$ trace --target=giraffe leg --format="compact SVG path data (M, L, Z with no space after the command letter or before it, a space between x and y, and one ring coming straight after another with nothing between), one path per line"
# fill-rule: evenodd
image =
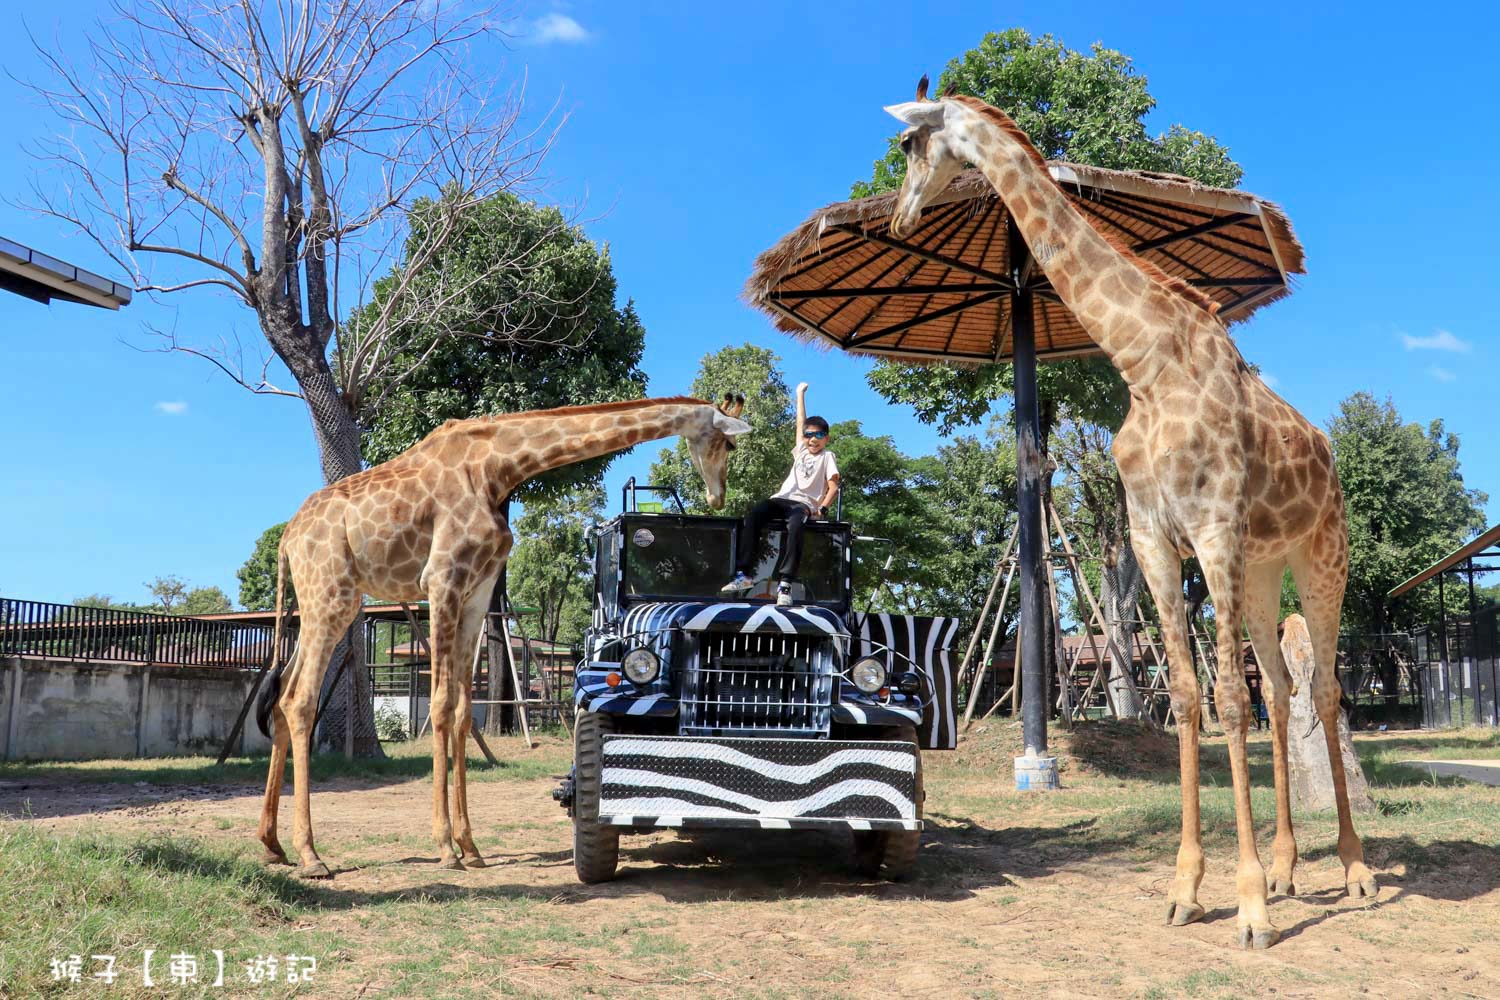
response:
M463 866L455 849L448 799L448 760L450 752L454 752L456 772L462 765L463 747L454 745L459 674L455 648L462 604L461 593L447 582L431 583L432 572L429 568L429 643L432 653L431 713L433 736L433 795L431 815L433 840L439 851L439 868L463 871Z
M1233 783L1239 858L1235 880L1239 904L1237 940L1241 947L1259 949L1271 947L1281 934L1270 922L1266 904L1267 880L1255 844L1246 740L1249 723L1250 700L1244 672L1242 634L1245 604L1245 585L1243 561L1244 532L1220 528L1193 540L1214 605L1217 628L1218 675L1214 699L1227 737Z
M467 740L472 726L472 679L473 653L486 615L496 579L492 578L480 584L465 606L458 646L455 652L461 674L457 686L458 697L452 747L454 783L451 821L463 864L468 867L486 867L481 855L474 843L468 811L466 773Z
M317 709L323 679L333 655L356 612L358 597L351 592L342 596L344 607L332 608L305 604L302 613L303 625L296 667L286 675L279 707L288 724L293 769L294 801L293 845L302 863L296 874L308 878L326 878L332 875L314 848L310 806L310 760Z
M1316 538L1304 552L1293 555L1292 565L1314 653L1313 697L1328 749L1339 824L1338 851L1345 870L1347 892L1353 898L1374 898L1378 892L1378 882L1364 861L1361 839L1354 829L1348 798L1345 769L1338 734L1340 690L1335 663L1343 591L1347 575L1347 540L1341 517L1336 524L1325 524L1319 531L1324 537Z
M1201 837L1199 790L1199 726L1201 710L1201 692L1187 641L1185 609L1182 586L1182 562L1175 547L1149 534L1145 526L1132 521L1132 545L1148 586L1160 611L1162 637L1169 667L1169 684L1179 740L1182 829L1174 882L1168 896L1166 917L1169 924L1180 926L1200 919L1205 913L1196 896L1204 871Z
M1295 896L1294 871L1298 857L1291 815L1287 741L1293 680L1281 654L1277 636L1281 587L1284 565L1279 561L1246 567L1246 621L1267 697L1272 735L1277 827L1273 849L1273 861L1269 875L1270 892Z
M283 787L285 766L290 744L290 732L287 718L278 705L273 711L273 738L271 758L258 833L258 838L265 848L261 860L263 864L290 864L278 839L277 830L278 807Z

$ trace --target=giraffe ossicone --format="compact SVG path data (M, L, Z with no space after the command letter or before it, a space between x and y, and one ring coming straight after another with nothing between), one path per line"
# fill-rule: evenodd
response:
M273 743L258 833L267 862L288 863L277 834L277 812L289 750L293 762L295 802L293 840L304 877L328 877L331 873L314 849L310 808L309 759L318 698L331 655L356 616L364 595L399 601L427 600L431 615L433 764L432 833L444 868L484 865L473 839L467 804L465 745L471 725L471 658L495 585L513 542L501 510L518 485L541 472L657 439L681 435L704 482L709 506L722 508L733 439L753 429L742 419L744 396L729 395L719 405L688 397L660 398L450 421L396 458L313 492L286 526L279 549L275 649L280 650L287 573L299 599L300 635L291 663L276 666L263 686L256 717ZM446 792L449 756L454 770L452 800Z
M1351 897L1372 897L1378 891L1352 824L1336 727L1340 689L1334 668L1338 626L1348 567L1348 539L1344 503L1327 437L1263 383L1244 361L1210 299L1105 237L1070 201L1025 133L1003 112L969 96L890 105L887 110L908 126L899 139L908 167L889 227L896 237L914 228L922 210L968 162L978 167L991 182L1053 290L1120 372L1130 391L1130 411L1112 446L1126 494L1133 547L1159 609L1181 751L1182 839L1165 918L1177 926L1203 917L1197 895L1203 872L1198 786L1200 690L1186 636L1181 559L1195 554L1202 563L1219 622L1216 701L1229 743L1238 835L1238 941L1243 947L1266 948L1280 937L1267 912L1267 878L1255 846L1246 744L1250 707L1239 627L1245 623L1270 697L1277 821L1269 888L1291 894L1297 854L1291 821L1287 750L1291 681L1276 638L1281 582L1290 567L1314 646L1313 696L1328 742L1339 820L1338 850Z

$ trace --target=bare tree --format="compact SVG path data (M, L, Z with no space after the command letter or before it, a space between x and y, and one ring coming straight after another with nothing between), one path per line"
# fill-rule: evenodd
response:
M1136 649L1134 637L1143 577L1128 538L1128 514L1124 488L1111 454L1112 433L1104 426L1069 416L1063 421L1052 450L1067 471L1088 527L1101 558L1100 598L1111 642L1107 644L1110 664L1108 679L1110 702L1122 718L1140 718L1145 710L1135 682L1130 650Z
M31 87L62 119L60 134L33 151L41 159L31 206L88 234L132 277L137 291L161 295L199 288L228 294L252 309L270 351L248 370L237 345L187 343L166 332L164 348L202 356L251 392L300 398L308 409L327 483L361 470L359 418L375 381L388 390L448 333L412 319L446 315L490 275L467 271L449 279L441 266L452 237L468 213L487 198L531 185L556 131L551 115L533 127L523 124L521 95L470 69L497 60L473 57L504 38L494 9L447 0L118 0L77 63L38 43L51 78ZM350 670L356 689L330 698L322 740L345 745L340 708L356 705L355 751L379 754L366 671ZM538 291L514 303L515 324L484 335L500 340L551 335L536 315L567 317L571 305ZM513 259L493 261L495 270L546 266L522 246ZM270 376L271 353L285 365L296 386L277 385ZM374 303L357 324L346 321L365 302Z

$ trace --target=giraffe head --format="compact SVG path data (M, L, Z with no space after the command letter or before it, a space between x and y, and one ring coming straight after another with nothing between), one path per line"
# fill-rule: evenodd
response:
M692 462L705 483L708 505L715 510L723 508L725 500L728 458L735 446L733 439L752 430L751 426L740 418L745 404L744 396L726 393L722 402L704 411L707 419L682 435L687 442Z
M962 117L962 109L946 99L927 100L928 78L924 75L919 83L915 101L889 106L884 109L908 126L902 133L899 142L907 162L906 173L890 223L890 233L898 238L913 229L923 207L946 188L963 167L968 158L960 149L956 129L951 127L954 120Z

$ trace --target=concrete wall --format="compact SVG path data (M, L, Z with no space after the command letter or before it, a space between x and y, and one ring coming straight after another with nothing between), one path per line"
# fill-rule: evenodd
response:
M43 659L0 657L0 751L5 759L62 760L182 755L218 755L255 677L252 672L215 669L148 667L136 664L56 662ZM266 752L270 746L255 726L252 711L236 748L237 753Z

